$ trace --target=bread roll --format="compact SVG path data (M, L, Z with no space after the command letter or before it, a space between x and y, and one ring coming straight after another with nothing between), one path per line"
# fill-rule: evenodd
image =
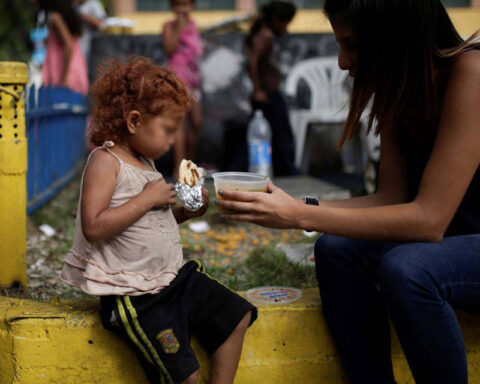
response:
M180 164L179 171L179 182L190 186L191 187L195 186L200 179L200 173L198 168L195 163L189 160L183 159Z

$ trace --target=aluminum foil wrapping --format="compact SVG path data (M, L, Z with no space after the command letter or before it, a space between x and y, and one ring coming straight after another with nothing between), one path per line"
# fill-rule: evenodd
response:
M198 211L203 206L202 197L202 188L204 181L206 173L203 168L198 168L200 175L200 179L195 186L191 187L189 185L181 183L176 183L174 188L177 193L177 197L184 208L192 212Z

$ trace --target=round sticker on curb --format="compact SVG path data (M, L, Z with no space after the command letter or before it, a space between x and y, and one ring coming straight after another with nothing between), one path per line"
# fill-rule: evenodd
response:
M283 304L292 303L298 301L302 296L301 290L294 288L289 287L273 286L259 287L253 288L247 291L247 298L251 300L259 303L270 304Z

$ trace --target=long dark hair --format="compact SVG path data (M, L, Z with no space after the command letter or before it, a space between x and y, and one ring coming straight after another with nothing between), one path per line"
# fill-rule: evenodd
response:
M57 12L61 15L65 22L71 34L79 36L82 32L82 25L80 17L78 13L75 9L71 0L38 0L39 8L48 12Z
M247 47L250 47L254 36L256 35L265 23L270 23L275 16L281 21L286 21L290 22L294 17L296 12L296 8L294 4L289 1L277 0L272 0L262 6L257 17L253 23L247 36L246 35L245 43Z
M353 29L358 43L358 53L349 114L339 146L347 139L351 139L356 131L363 112L371 101L371 110L367 131L371 130L374 119L378 122L376 134L380 132L381 127L393 123L398 119L420 118L431 119L438 115L440 107L438 84L435 77L435 71L472 45L475 35L466 41L461 38L453 25L441 0L325 0L324 10L329 19L341 22Z

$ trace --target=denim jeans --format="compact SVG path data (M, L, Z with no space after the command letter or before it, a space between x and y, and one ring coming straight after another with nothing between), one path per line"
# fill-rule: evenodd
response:
M316 269L324 315L348 377L353 384L395 384L391 361L389 317L394 325L410 367L417 384L462 384L468 382L466 355L462 334L453 307L480 313L480 234L444 238L441 243L391 243L357 240L329 235L321 236L315 246Z

